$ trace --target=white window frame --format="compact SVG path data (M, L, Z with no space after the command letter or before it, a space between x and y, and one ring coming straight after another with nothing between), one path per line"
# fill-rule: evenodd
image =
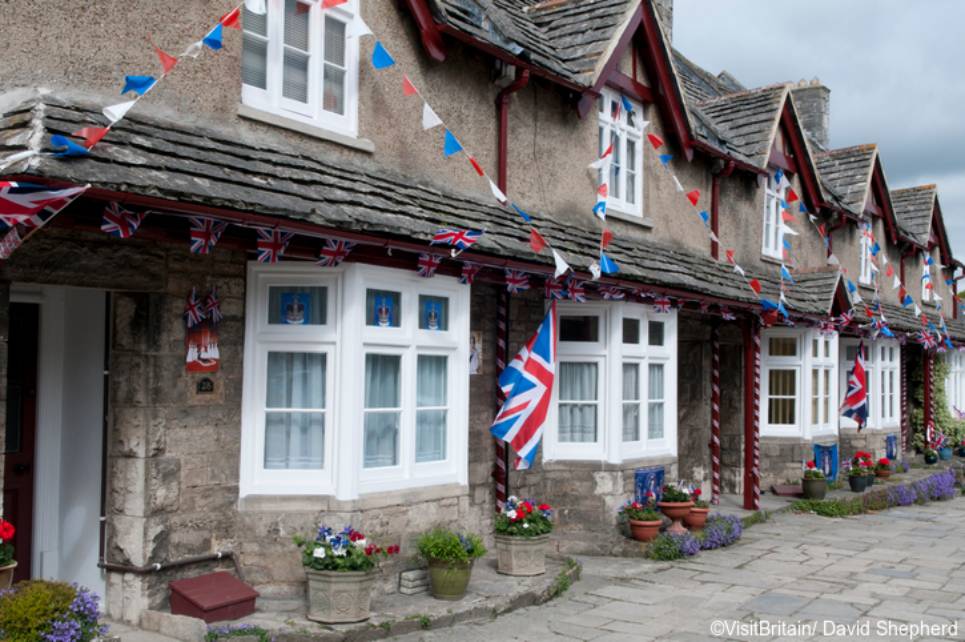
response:
M783 225L781 213L782 209L781 203L786 199L786 187L782 181L776 183L773 172L769 172L769 176L765 181L763 213L762 254L767 257L779 260L783 260Z
M900 426L902 383L900 373L901 347L897 340L880 337L872 341L865 340L865 365L868 382L868 415L865 429L876 430ZM846 395L849 374L853 364L853 359L849 361L847 357L847 348L857 346L860 339L842 339L840 350L840 359L839 394ZM882 408L882 390L885 375L892 372L895 377L894 409L895 413L893 417ZM857 428L857 424L854 420L839 414L839 427L844 428ZM887 358L883 360L882 348L894 348L894 360L886 353Z
M949 373L945 381L945 388L948 407L953 417L957 416L957 411L965 411L965 354L956 350L945 353L944 357L949 367Z
M469 315L469 289L453 277L437 276L426 280L412 271L357 264L322 270L312 265L289 263L272 266L249 262L248 277L239 495L332 495L341 500L355 499L364 494L438 485L468 483ZM266 353L270 350L327 352L325 463L322 471L264 469L264 399L267 387ZM363 468L365 356L370 353L402 355L402 415L399 440L399 462L397 466L367 469ZM439 461L415 463L416 409L416 366L418 354L447 356L447 412L446 459ZM327 324L323 326L301 326L267 325L269 286L328 286ZM366 291L371 288L401 292L400 327L380 328L365 326ZM448 330L419 330L418 295L448 297Z
M644 114L642 105L628 98L634 109L634 125L630 125L626 111L623 107L621 94L604 87L598 102L598 153L602 154L610 144L612 135L617 135L609 167L611 173L608 179L607 215L613 214L618 218L640 221L644 216L643 198L644 166L643 131ZM634 186L632 202L626 198L627 158L627 141L631 141L635 144L634 160L636 180ZM613 121L611 106L614 102L620 105L620 117ZM621 171L617 181L618 185L613 185L613 163L617 163Z
M763 331L761 353L761 415L760 420L762 436L813 438L818 436L833 435L837 433L837 422L835 418L838 407L837 377L838 363L838 334L824 335L815 329L772 328ZM796 371L795 410L794 422L788 424L770 424L769 419L769 374L771 370L792 370ZM823 387L823 371L830 371L830 389L817 391L822 397L826 394L829 406L827 422L813 415L812 398L816 392L813 388L812 373L816 369L819 373L819 385ZM771 356L769 338L794 338L798 344L796 356ZM814 357L813 344L817 340L821 348L818 356Z
M882 428L891 428L900 426L901 411L900 407L901 391L900 368L900 355L901 347L897 340L880 338L873 343L877 353L876 357L877 383L877 427Z
M677 455L677 311L658 315L648 305L620 302L580 303L562 301L557 304L559 316L594 316L598 318L599 338L592 342L558 342L558 362L591 362L599 364L597 441L593 442L560 442L559 437L559 377L555 380L547 430L544 434L543 460L602 461L617 463L637 459ZM638 441L623 441L623 389L622 376L624 363L639 364L640 433ZM649 439L649 367L652 363L664 365L664 430L662 439ZM623 344L623 318L637 319L640 323L639 344ZM663 342L661 346L649 346L649 325L651 321L663 323Z
M359 0L350 0L339 6L323 10L321 0L300 0L301 4L309 5L309 30L308 103L302 103L283 96L284 24L284 0L270 0L267 4L267 37L247 32L260 40L267 40L266 81L265 90L242 82L241 103L247 107L352 138L358 138L358 103L359 37L350 37L351 24L359 15ZM326 17L344 22L346 28L345 51L345 91L344 114L339 114L323 109L324 27Z

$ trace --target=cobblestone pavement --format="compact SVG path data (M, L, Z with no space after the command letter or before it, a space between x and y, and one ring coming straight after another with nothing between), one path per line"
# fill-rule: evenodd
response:
M806 639L911 639L965 639L965 497L950 501L893 510L841 520L785 513L747 530L742 540L730 548L705 552L687 561L664 563L612 558L580 558L584 566L583 578L563 597L543 606L523 609L484 623L469 624L395 638L408 641L575 640L611 641L737 639L747 640ZM722 628L764 621L780 627L756 636L754 631ZM919 636L897 627L923 624L947 626L944 632L933 630ZM816 626L814 631L790 628L799 624ZM863 627L848 632L834 624Z

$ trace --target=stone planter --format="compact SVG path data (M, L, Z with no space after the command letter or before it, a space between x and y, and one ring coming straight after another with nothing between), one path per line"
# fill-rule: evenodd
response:
M953 452L951 447L944 447L939 449L938 453L941 460L947 461L952 459Z
M13 582L14 572L17 565L16 560L10 564L0 567L0 590L11 588Z
M687 529L683 526L682 521L689 513L694 504L691 500L686 502L659 502L658 507L672 522L671 526L667 529L669 533L678 534L687 533Z
M662 524L662 520L647 521L633 520L628 520L631 535L634 540L645 542L651 541L656 538L659 533Z
M827 479L821 478L823 479L803 479L802 482L803 495L805 499L821 500L825 498L828 487Z
M430 591L433 597L444 600L460 600L465 596L472 570L473 562L455 562L436 560L429 560L428 564Z
M870 477L864 475L848 476L850 488L852 492L863 492L868 486L868 481Z
M706 523L710 508L704 508L692 507L687 515L683 518L683 522L686 527L692 531L699 531L703 529Z
M892 472L890 469L876 469L875 473L876 477L883 479L887 479L891 476Z
M331 624L365 621L370 615L371 592L376 576L376 572L346 571L318 571L306 569L308 583L308 609L307 618L317 622Z
M497 571L502 574L517 576L532 576L545 574L545 551L549 538L549 534L533 537L515 537L496 533L495 538L497 557Z

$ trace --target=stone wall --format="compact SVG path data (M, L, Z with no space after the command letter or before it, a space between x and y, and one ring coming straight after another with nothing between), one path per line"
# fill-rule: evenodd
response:
M840 458L841 462L851 459L858 450L870 452L875 461L887 455L886 439L888 435L896 435L898 439L898 447L899 453L901 448L900 429L897 427L885 429L864 429L858 433L857 428L841 428L840 433Z
M813 444L818 443L824 445L835 443L836 437L817 437L814 441L795 437L761 437L761 489L766 492L770 492L770 486L777 484L797 483L801 479L804 462L813 459Z

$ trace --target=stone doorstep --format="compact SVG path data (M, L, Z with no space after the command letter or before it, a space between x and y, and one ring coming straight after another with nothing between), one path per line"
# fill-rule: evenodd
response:
M459 601L434 600L423 588L421 594L407 595L401 593L381 594L372 593L372 617L365 622L342 625L323 625L306 619L304 607L298 612L259 611L238 621L223 624L252 624L270 631L275 642L344 641L359 642L381 639L415 632L425 629L436 630L464 622L486 620L524 607L542 604L554 598L554 586L560 576L566 576L571 582L579 579L582 567L572 559L548 554L546 561L546 574L534 577L514 577L497 574L495 558L484 558L475 564L466 597Z

